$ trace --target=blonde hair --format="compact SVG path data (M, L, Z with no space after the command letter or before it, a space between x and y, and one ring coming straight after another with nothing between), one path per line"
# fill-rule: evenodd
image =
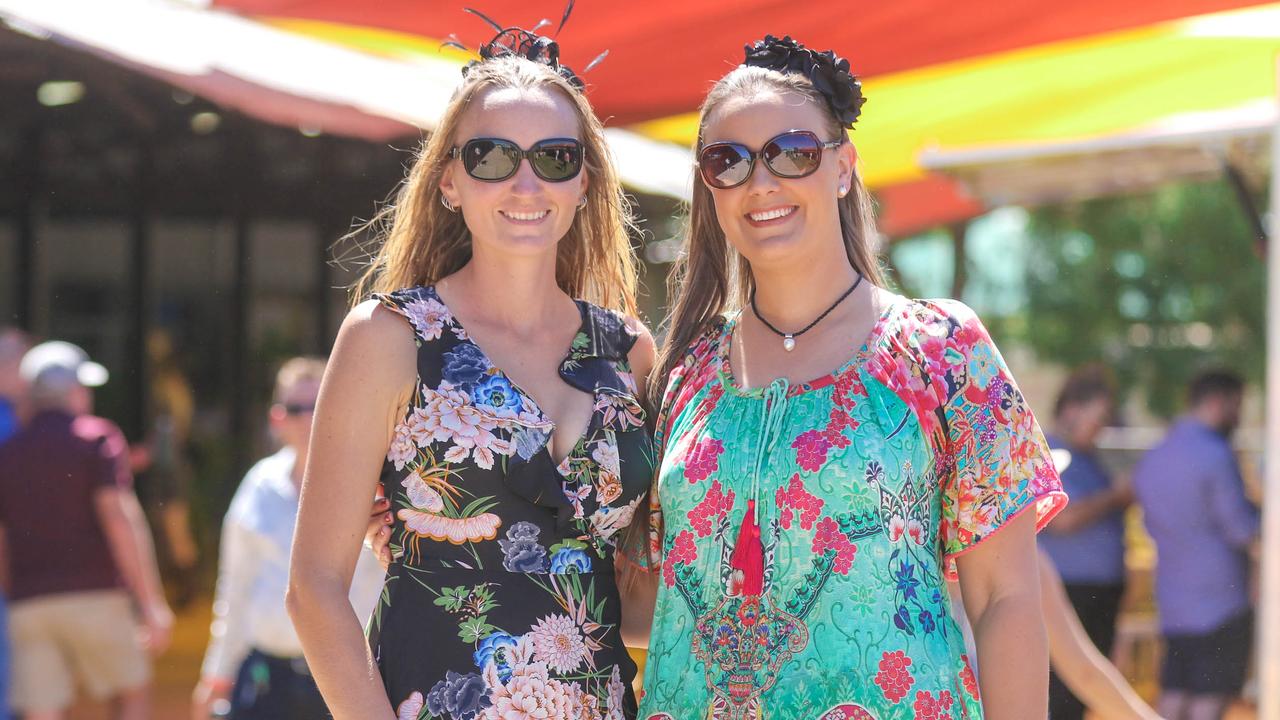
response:
M278 404L282 402L289 389L302 382L309 381L319 384L323 377L327 362L323 358L311 356L297 356L284 362L277 373L273 393L273 402Z
M557 248L556 281L567 294L631 315L636 315L637 264L628 231L635 227L630 208L609 154L602 125L583 94L549 67L520 57L506 56L474 64L451 100L434 132L424 141L393 203L383 208L361 231L373 229L381 245L353 290L353 305L374 292L387 292L410 286L432 284L462 268L471 258L471 234L460 212L450 212L441 203L440 181L463 113L480 92L493 88L555 88L568 99L578 117L584 148L584 166L589 178L585 203Z
M725 312L740 309L748 302L754 283L749 264L728 242L717 218L711 191L696 174L686 231L686 243L669 277L669 292L673 305L664 343L648 385L650 398L656 408L664 390L667 376L680 361L687 348ZM701 107L695 154L702 149L707 122L717 108L729 99L771 92L792 92L823 108L828 136L848 141L848 133L832 113L825 97L803 76L757 67L740 66L723 77L715 84ZM872 246L876 233L870 197L855 169L849 193L838 204L843 243L851 266L875 286L884 286L884 280Z

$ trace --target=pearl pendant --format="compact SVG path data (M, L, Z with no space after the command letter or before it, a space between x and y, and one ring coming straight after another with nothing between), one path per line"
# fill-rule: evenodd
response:
M790 335L785 335L783 341L783 347L785 351L790 352L794 350L796 343L794 338Z

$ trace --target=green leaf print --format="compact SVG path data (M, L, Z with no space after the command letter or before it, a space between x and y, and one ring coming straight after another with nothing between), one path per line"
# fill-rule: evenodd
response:
M497 628L487 622L487 617L482 615L465 621L459 626L459 636L463 641L471 644L475 644L486 637L493 633Z
M469 594L468 590L464 585L452 588L443 588L440 596L433 601L435 605L444 607L448 612L457 612L461 610Z

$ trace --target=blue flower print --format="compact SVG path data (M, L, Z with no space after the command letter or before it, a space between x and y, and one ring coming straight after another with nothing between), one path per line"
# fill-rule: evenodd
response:
M906 606L899 606L893 618L895 626L904 631L909 635L914 636L914 628L911 619L910 612Z
M509 409L517 412L521 406L521 401L512 384L504 377L497 375L487 375L478 381L472 394L475 405L492 408L496 410Z
M540 531L535 524L522 520L509 528L506 534L508 539L498 541L504 553L503 565L509 572L528 573L537 573L546 572L548 568L547 550L536 542Z
M517 454L520 459L526 461L542 450L549 438L549 433L538 429L522 428L513 435Z
M521 521L512 525L506 533L506 537L512 541L537 541L541 531L536 524L526 521Z
M459 344L443 355L444 362L442 371L443 379L469 393L473 390L475 384L481 380L491 366L479 348L471 343L465 342Z
M509 679L512 673L512 669L507 649L514 648L517 644L517 638L503 631L497 631L482 640L474 654L475 664L482 672L489 662L493 662L500 678L505 682Z
M554 574L587 573L591 571L592 564L589 556L580 549L572 548L565 548L558 551L551 557L550 566L550 572Z
M922 630L927 634L933 633L936 628L934 617L928 610L921 610L918 617Z
M968 368L969 379L980 389L986 389L990 383L1000 373L1000 365L994 353L992 346L981 343L974 346L971 351Z
M483 679L478 673L462 675L450 670L444 679L438 682L427 695L426 700L427 709L434 715L443 717L447 712L453 720L472 720L482 711L493 704Z

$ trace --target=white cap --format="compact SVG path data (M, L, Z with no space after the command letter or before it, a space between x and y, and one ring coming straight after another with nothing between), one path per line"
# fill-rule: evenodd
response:
M105 367L90 360L86 352L76 345L61 341L50 341L35 346L24 355L19 368L21 378L32 385L52 389L68 389L73 383L88 387L97 387L106 383L109 375Z

